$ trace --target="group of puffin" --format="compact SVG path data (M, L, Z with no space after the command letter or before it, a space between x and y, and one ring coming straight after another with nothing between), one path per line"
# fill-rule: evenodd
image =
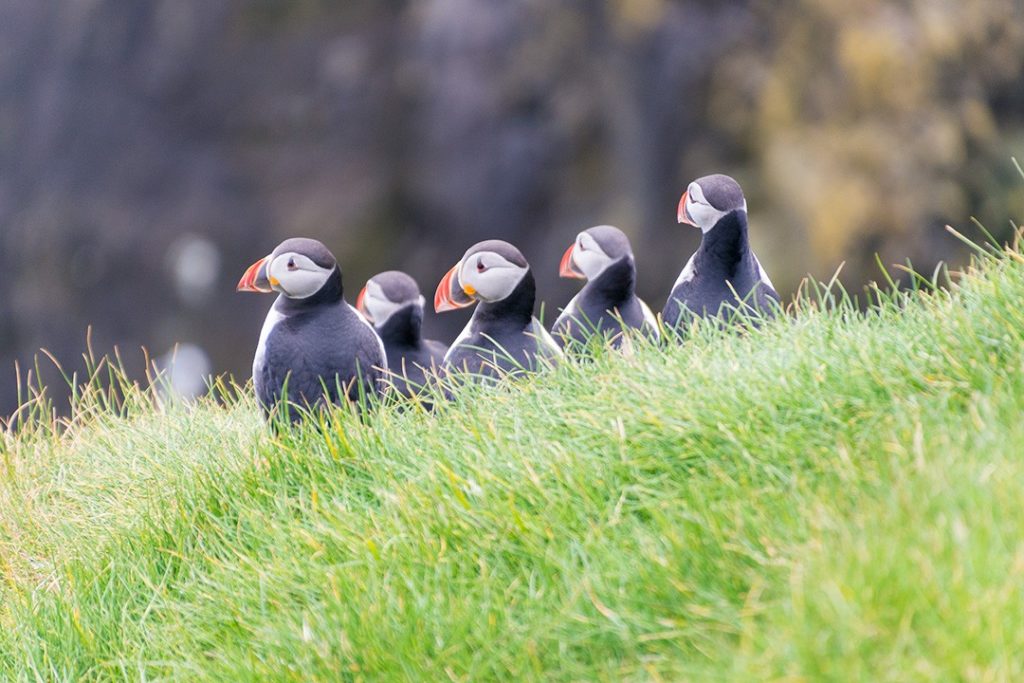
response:
M579 293L565 307L549 333L533 314L537 287L529 264L517 247L499 239L475 243L442 278L434 295L436 313L477 305L471 320L450 347L420 335L425 301L414 279L400 271L385 271L369 279L352 307L344 298L341 269L332 253L318 240L290 238L246 270L236 290L279 294L263 325L252 367L256 397L268 416L281 404L304 408L354 401L389 390L411 397L435 376L455 372L494 377L517 371L532 371L563 356L563 348L601 334L617 347L627 338L624 327L657 338L662 324L671 331L689 316L717 316L730 306L770 315L780 298L749 245L746 201L737 181L717 173L691 182L678 203L677 221L702 229L702 242L676 280L661 315L661 322L635 293L636 266L628 238L621 230L606 224L581 231L560 260L560 276L587 281Z

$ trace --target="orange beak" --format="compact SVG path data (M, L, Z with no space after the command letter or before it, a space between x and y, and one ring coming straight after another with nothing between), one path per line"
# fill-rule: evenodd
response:
M373 323L373 318L365 305L365 299L368 287L364 286L359 293L356 300L356 308L369 322Z
M436 290L434 298L434 309L439 313L464 308L473 304L475 300L463 289L458 280L458 272L461 262L451 268L441 280Z
M559 276L563 278L582 279L587 279L585 275L575 265L573 257L576 244L574 241L565 252L561 259L559 270Z
M266 266L269 256L261 259L249 266L238 283L235 291L244 292L269 293L273 292L266 270Z
M690 217L687 211L686 207L688 200L688 190L683 193L683 194L678 205L677 214L677 221L681 224L687 224L696 227L696 225Z

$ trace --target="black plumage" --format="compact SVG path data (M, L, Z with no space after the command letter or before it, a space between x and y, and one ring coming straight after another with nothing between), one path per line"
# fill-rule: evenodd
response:
M648 307L635 293L637 272L634 257L627 236L613 226L598 226L585 231L609 261L596 276L588 280L582 289L567 305L552 327L552 333L557 341L583 343L596 333L610 338L614 347L618 348L623 343L623 329L643 329L657 337L657 322ZM567 277L587 277L574 263L578 243L574 242L563 259L562 276Z
M407 397L420 391L426 384L431 373L440 368L448 347L443 342L422 338L422 328L424 300L416 283L409 275L400 271L386 271L371 278L360 295L357 307L373 324L384 345L388 361L389 381L398 393ZM393 307L384 321L374 319L364 298L371 282Z
M698 209L715 221L703 227L702 243L686 265L672 289L662 314L666 326L675 326L690 316L722 316L725 307L736 307L756 315L771 315L780 298L750 247L746 204L738 184L728 176L715 175L696 180L680 202L680 221L696 225L701 218L690 215L699 211L686 201L690 192L702 192L703 200Z
M457 370L480 376L496 377L520 371L535 371L541 367L540 359L554 361L561 356L561 350L533 314L536 295L536 287L534 277L526 260L515 246L499 240L489 240L478 244L467 251L460 264L483 252L492 252L524 270L521 277L510 293L496 301L479 301L467 326L448 351L444 363L445 371ZM464 297L465 293L456 277L450 281L454 298ZM448 277L441 285L449 283Z
M281 255L301 254L329 272L322 286L310 296L298 299L281 292L268 314L254 360L253 374L256 396L268 417L286 400L294 421L300 413L295 410L359 400L364 396L377 394L386 360L382 343L372 328L344 299L341 269L325 246L314 240L292 239L284 242L264 261L264 271Z

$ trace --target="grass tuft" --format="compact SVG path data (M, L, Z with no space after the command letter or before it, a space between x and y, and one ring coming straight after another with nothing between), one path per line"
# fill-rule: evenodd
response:
M367 418L342 410L296 429L267 430L248 391L223 382L194 406L171 401L158 388L131 384L115 360L92 361L68 419L57 419L44 391L33 391L0 436L0 677L12 680L259 680L747 680L781 678L887 680L1024 679L1024 348L1024 257L1014 248L982 248L968 272L916 277L909 292L874 286L866 313L835 279L805 285L786 317L734 330L697 322L685 331L686 343L665 348L637 336L626 354L589 347L586 359L512 382L461 386L453 402L382 408Z

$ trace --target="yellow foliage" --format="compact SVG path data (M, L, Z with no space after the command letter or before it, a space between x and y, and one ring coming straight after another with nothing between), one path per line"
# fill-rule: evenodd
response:
M612 0L611 5L616 26L628 34L652 28L660 22L666 9L666 0Z
M771 211L802 231L819 268L830 269L863 240L878 249L887 245L904 249L929 242L921 238L924 230L941 230L942 221L963 219L970 192L980 193L988 178L973 178L969 169L980 148L998 164L1011 154L986 94L1013 85L1024 75L1024 3L1019 0L896 1L799 0L795 2L758 5L757 10L772 26L776 37L769 54L760 57L758 86L746 87L742 97L752 103L754 117L720 116L715 121L735 136L750 140L768 196L778 203ZM726 74L750 73L754 59L742 50L719 70ZM738 107L737 95L714 93L714 110L727 112Z

